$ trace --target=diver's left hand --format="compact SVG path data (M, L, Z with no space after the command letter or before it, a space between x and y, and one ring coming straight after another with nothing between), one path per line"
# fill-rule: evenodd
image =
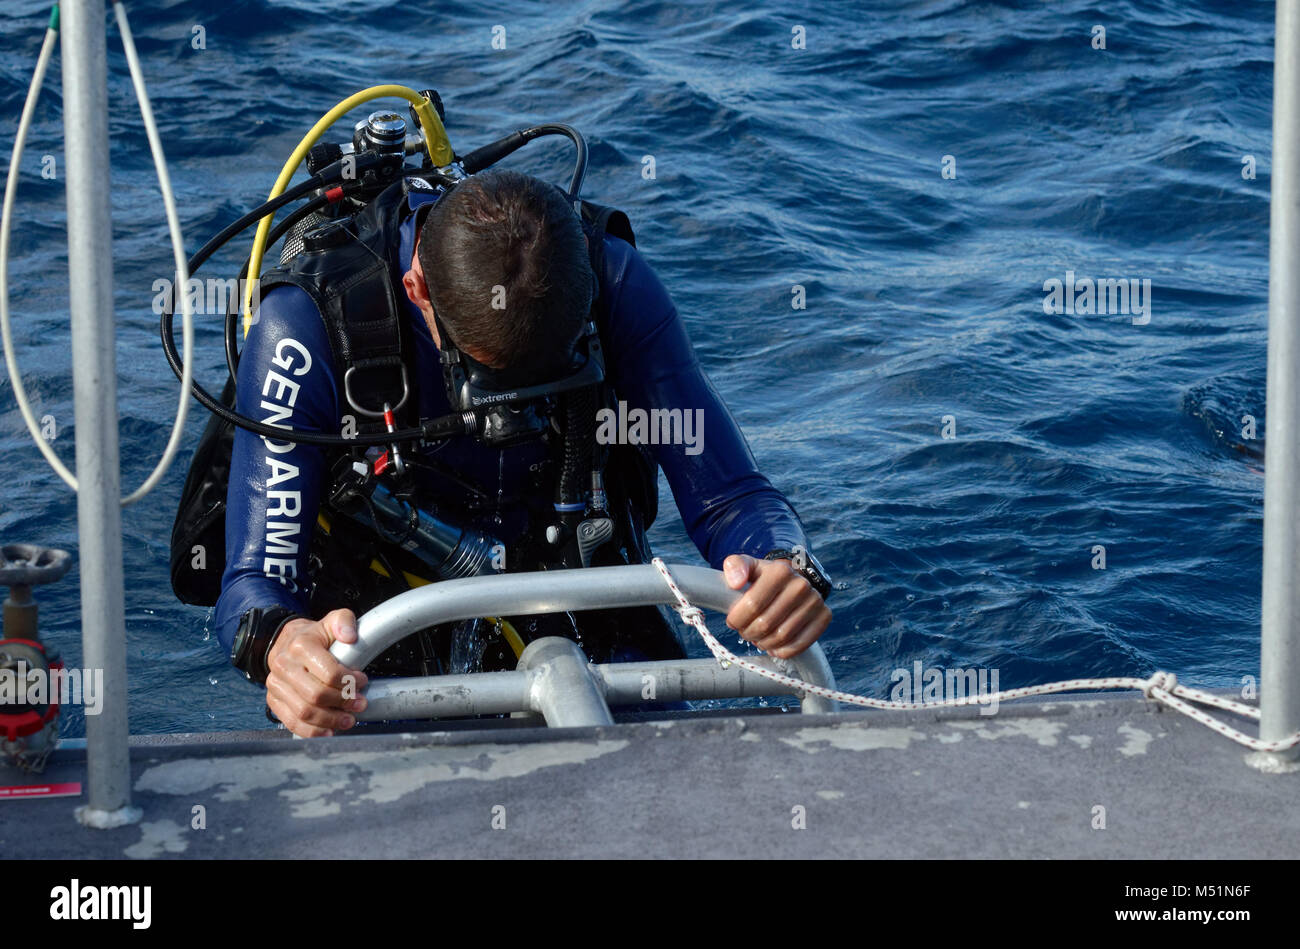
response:
M795 571L790 559L763 561L747 555L737 554L725 558L723 569L728 586L737 591L753 583L725 618L728 626L772 656L787 659L798 655L816 641L829 625L832 615L822 598L805 578Z

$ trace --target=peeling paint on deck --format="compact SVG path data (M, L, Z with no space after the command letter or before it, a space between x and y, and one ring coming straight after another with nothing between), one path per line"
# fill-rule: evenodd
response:
M393 802L432 783L460 779L491 781L522 776L544 768L584 763L627 747L628 741L601 740L542 743L508 747L484 745L424 748L415 751L349 752L326 755L262 755L218 759L186 758L149 767L135 782L135 790L171 795L190 796L215 789L215 799L224 802L247 801L254 790L277 790L291 805L291 817L316 818L339 815L344 801L352 806Z

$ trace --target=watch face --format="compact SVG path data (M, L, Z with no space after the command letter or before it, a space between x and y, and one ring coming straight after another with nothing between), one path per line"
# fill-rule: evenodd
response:
M818 559L812 553L805 548L801 548L798 553L799 559L795 561L797 570L824 596L830 591L831 585L829 577ZM802 560L802 565L799 565L799 560Z
M251 636L253 614L249 612L242 617L232 646L231 659L232 664L238 668L243 669L243 659L248 647Z
M816 572L823 577L826 577L826 571L818 559L809 551L805 551L804 554L808 561Z

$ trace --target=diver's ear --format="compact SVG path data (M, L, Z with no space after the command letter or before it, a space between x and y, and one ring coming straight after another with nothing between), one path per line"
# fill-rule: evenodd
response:
M409 300L424 313L431 307L431 303L426 282L417 258L414 258L410 269L403 275L402 281Z
M412 261L412 268L403 275L402 282L408 298L422 314L428 327L435 346L441 348L442 344L440 335L436 325L435 312L429 294L427 285L417 258Z

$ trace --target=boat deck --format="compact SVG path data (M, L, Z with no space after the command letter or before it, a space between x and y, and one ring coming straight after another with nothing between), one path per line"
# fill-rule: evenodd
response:
M280 731L133 738L131 750L133 804L145 812L141 823L107 831L85 829L74 820L75 797L0 801L0 851L10 858L211 858L722 857L1037 858L1290 858L1300 850L1297 774L1264 774L1244 764L1245 750L1196 723L1138 697L1108 695L1005 704L991 717L974 708L900 713L856 712L822 715L737 713L581 728L522 727L508 720L423 733L349 735L303 743ZM60 747L39 779L1 771L5 784L85 780L84 750ZM206 829L191 829L195 805L203 806Z

